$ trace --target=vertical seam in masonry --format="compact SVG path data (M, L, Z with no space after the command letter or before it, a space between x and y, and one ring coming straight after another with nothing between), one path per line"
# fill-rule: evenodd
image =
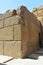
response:
M13 41L14 39L14 24L13 26Z
M22 35L21 36L21 42L22 40ZM20 30L21 32L22 27ZM22 32L20 33L22 34ZM22 47L22 43L21 46ZM22 50L22 48L20 49Z
M22 56L22 23L21 26L21 30L20 28L21 32L21 58Z
M3 56L4 54L4 40L3 42Z

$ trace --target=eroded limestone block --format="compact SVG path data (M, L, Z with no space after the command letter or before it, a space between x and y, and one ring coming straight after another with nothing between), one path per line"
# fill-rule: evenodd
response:
M21 25L20 24L18 25L14 25L14 40L21 40Z
M17 15L16 12L15 8L14 10L7 10L5 14L4 13L4 18L7 18L12 16Z
M0 29L0 40L13 40L13 26L11 26L4 28Z
M3 45L3 41L0 41L0 55L3 55L3 47L4 49Z
M3 20L0 20L0 28L4 27L3 26Z
M15 25L15 24L19 24L20 16L13 16L4 20L4 26Z
M21 57L21 41L5 41L4 44L4 55L10 56L15 58L20 57Z

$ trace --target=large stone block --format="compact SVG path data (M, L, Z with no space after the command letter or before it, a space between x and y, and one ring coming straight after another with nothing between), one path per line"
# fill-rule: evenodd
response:
M3 41L0 41L0 55L3 55L3 47L4 49L3 45Z
M13 40L13 26L11 26L4 28L0 29L0 40Z
M12 16L12 17L5 19L4 23L4 27L5 26L16 24L19 24L19 21L20 17L18 16Z
M3 19L16 15L17 15L16 10L14 9L12 10L7 10L5 14L3 15Z
M39 37L38 29L36 25L32 23L31 24L31 33L32 31L31 36L31 41L35 41L34 42L38 41Z
M16 58L22 57L21 56L21 41L5 41L4 44L4 55L10 56Z
M4 27L3 26L3 20L0 20L0 28Z
M14 25L14 40L21 40L21 25Z

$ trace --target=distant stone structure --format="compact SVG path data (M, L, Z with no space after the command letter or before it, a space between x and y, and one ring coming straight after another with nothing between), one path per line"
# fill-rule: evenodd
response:
M40 22L40 38L42 48L43 46L43 6L40 6L40 7L33 9L33 13L37 18Z
M13 9L15 10L9 10L5 13L4 14L0 14L0 55L4 55L11 56L15 58L23 58L27 56L33 52L34 52L39 49L39 40L40 26L40 22L34 14L29 11L28 10L25 6L20 6L22 7L17 8L17 10Z
M35 14L35 16L36 16L39 21L40 19L40 21L43 26L43 21L42 23L43 19L43 6L40 6L40 7L33 9L33 14Z

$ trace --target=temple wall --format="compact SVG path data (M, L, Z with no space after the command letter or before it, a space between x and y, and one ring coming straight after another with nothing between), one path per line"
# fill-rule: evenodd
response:
M40 24L36 17L32 13L29 12L26 7L23 6L21 6L21 8L13 11L13 13L12 12L10 12L9 11L2 15L2 17L0 17L0 53L1 55L7 55L7 56L11 56L15 58L22 58L28 56L30 54L36 51L37 50L39 49L39 32L40 32ZM13 14L14 13L14 14Z

